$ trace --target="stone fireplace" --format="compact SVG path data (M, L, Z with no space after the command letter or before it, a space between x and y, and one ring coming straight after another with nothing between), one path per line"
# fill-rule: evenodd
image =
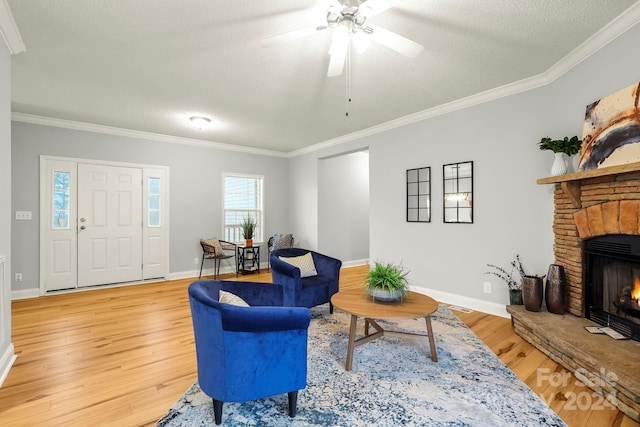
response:
M589 334L583 327L596 323L609 325L620 332L637 340L640 329L640 308L637 297L632 296L635 277L640 282L640 163L623 165L567 174L538 180L538 184L554 184L554 262L563 266L568 285L566 311L570 314L556 315L544 311L539 313L527 312L522 306L507 306L517 333L555 361L574 373L576 377L604 396L632 419L640 422L640 372L636 369L640 358L640 343L632 340L617 341L607 336ZM606 376L613 372L616 380L612 381Z
M586 240L600 236L621 235L640 236L640 171L620 172L608 171L612 174L597 177L563 181L557 184L554 195L554 252L556 263L564 266L569 286L567 311L577 316L585 316L585 288L584 283L586 260L584 249ZM602 170L564 175L563 177L581 176L590 172L602 172ZM556 180L561 178L555 177L538 181ZM607 169L617 170L623 167L612 167Z

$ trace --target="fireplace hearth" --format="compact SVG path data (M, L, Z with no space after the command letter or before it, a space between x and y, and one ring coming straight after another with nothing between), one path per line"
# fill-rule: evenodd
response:
M607 235L590 239L586 241L584 250L586 261L585 291L586 301L585 317L601 325L608 326L629 338L640 341L640 307L639 303L640 289L640 236L628 235Z

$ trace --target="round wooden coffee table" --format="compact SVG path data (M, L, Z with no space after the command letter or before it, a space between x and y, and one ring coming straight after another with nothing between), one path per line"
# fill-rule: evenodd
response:
M428 296L407 290L402 301L390 303L374 302L371 296L366 293L364 289L348 289L334 294L331 299L332 304L339 309L351 315L351 319L345 368L347 371L351 371L354 348L385 335L419 337L424 335L401 332L385 331L374 319L414 318L425 317L426 325L431 353L432 362L437 362L437 356L430 316L438 309L438 302ZM365 318L365 329L363 337L355 340L357 320L358 316ZM377 332L369 334L369 326L373 327Z

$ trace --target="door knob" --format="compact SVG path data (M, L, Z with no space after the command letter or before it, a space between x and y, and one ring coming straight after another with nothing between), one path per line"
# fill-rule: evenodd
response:
M84 222L87 220L84 218L80 218L80 222Z
M81 230L85 230L86 228L84 225L80 227Z

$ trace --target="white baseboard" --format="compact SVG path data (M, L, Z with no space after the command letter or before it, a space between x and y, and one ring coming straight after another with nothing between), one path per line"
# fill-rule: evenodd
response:
M510 318L510 314L506 310L506 306L502 304L485 301L445 292L421 287L412 287L412 290L429 296L440 302L452 305L457 305L463 307L490 314L506 318Z
M368 265L369 263L369 259L363 259L359 260L355 260L347 261L343 262L342 267L352 267L364 265Z
M17 357L14 352L14 347L11 343L0 359L0 388L8 375L11 368Z
M14 300L26 299L39 297L40 295L40 289L38 288L29 288L31 289L13 290L11 292L11 299Z
M168 280L178 280L191 278L197 281L200 274L199 268L196 270L184 271L178 272L174 272L169 274ZM235 266L222 266L220 269L220 274L231 274L235 273ZM204 268L202 271L202 276L214 276L214 268ZM261 262L260 267L262 273L262 270L267 271L267 262Z

